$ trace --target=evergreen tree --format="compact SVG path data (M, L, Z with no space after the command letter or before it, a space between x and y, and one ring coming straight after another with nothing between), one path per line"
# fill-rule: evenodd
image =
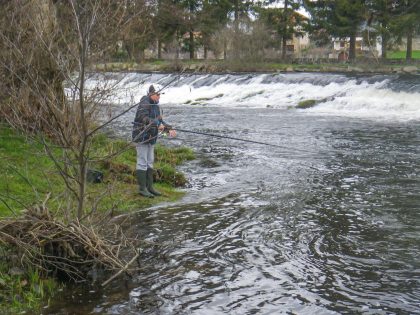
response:
M197 29L197 15L202 6L201 0L181 0L180 2L181 6L185 8L186 14L185 23L189 34L189 38L187 46L190 54L190 59L194 59L195 55L195 46L194 33Z
M322 0L316 1L308 0L304 0L304 6L310 13L312 17L311 21L312 31L326 31L329 36L344 38L348 37L350 38L349 59L353 61L356 57L356 36L360 30L360 26L365 19L366 7L366 0Z
M241 21L245 21L249 19L249 13L253 7L253 2L250 0L226 0L230 6L227 12L229 18L232 18L233 13L233 29L235 35L232 42L233 44L233 55L235 59L239 58L240 56L241 39L240 32L241 34L240 27Z
M266 25L270 29L274 30L278 35L281 41L282 53L283 60L286 56L287 40L293 39L293 36L303 36L303 30L304 26L307 22L307 19L300 14L296 12L300 7L300 1L293 0L284 1L282 8L270 8L272 7L265 8L261 7L257 9L260 18Z
M199 25L201 31L202 37L202 42L204 49L204 58L207 59L207 53L209 48L211 44L212 35L219 30L223 29L228 21L229 3L225 0L204 0L202 9L198 15Z
M185 12L183 7L177 1L171 0L158 0L155 4L155 11L153 19L153 30L156 34L157 40L158 59L162 59L162 50L163 44L171 42L174 38L181 37L186 30L185 19Z
M394 13L393 12L393 8L396 0L373 0L368 2L368 6L369 14L367 22L368 27L372 27L381 38L381 52L382 50L381 58L386 60L389 42L393 34L392 33L391 21L392 21Z
M132 0L126 4L128 18L133 21L121 30L121 36L124 48L130 60L143 61L144 57L144 50L153 43L155 34L152 28L153 27L152 18L152 11L150 7L146 6L144 0Z
M420 1L416 0L403 0L399 1L395 1L393 10L395 17L392 21L392 25L394 29L395 34L399 37L406 37L406 60L411 62L412 56L412 45L413 35L420 33Z

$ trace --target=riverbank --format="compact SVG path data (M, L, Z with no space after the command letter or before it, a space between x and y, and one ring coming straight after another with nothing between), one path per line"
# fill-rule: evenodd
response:
M420 63L417 59L410 63L400 62L394 63L383 63L375 60L363 61L351 63L302 63L294 62L290 63L272 62L252 62L234 61L212 60L152 60L141 63L131 62L111 62L98 64L93 67L92 71L109 71L113 72L118 71L147 72L185 72L208 73L235 73L258 72L272 73L281 72L302 72L355 73L385 73L383 74L396 73L400 74L404 73L417 74L420 70Z
M171 201L181 198L184 194L176 188L186 183L184 175L176 170L176 166L195 157L190 149L184 147L176 148L168 148L157 144L156 151L155 176L156 188L162 192L162 196L151 199L140 196L137 192L137 185L134 177L136 156L134 148L127 145L127 141L112 139L102 133L94 139L91 154L96 157L116 155L111 158L103 160L99 159L90 166L103 174L103 181L99 183L91 183L88 188L89 196L102 196L99 202L97 198L87 198L88 206L103 214L108 212L111 216L148 207L163 202ZM0 183L0 218L19 216L24 210L41 203L50 192L52 197L46 203L46 207L54 213L62 204L62 194L65 188L53 163L45 153L41 144L17 132L5 125L0 125L0 166L3 177ZM0 268L0 313L5 314L13 314L25 311L36 311L51 295L59 285L48 278L44 278L35 270L23 270L19 267L19 263L13 260L13 250L0 246L2 257ZM114 154L122 150L122 154Z
M136 161L135 147L127 146L126 140L112 139L103 134L94 139L91 155L99 158L90 166L103 174L104 180L100 183L90 185L88 189L90 194L112 188L112 197L104 197L98 206L98 211L106 211L114 209L114 213L130 211L147 207L165 201L175 200L182 196L182 192L177 191L176 188L187 183L184 175L176 170L176 166L188 160L194 159L194 153L189 149L184 147L176 148L168 148L158 144L156 148L155 176L156 186L163 191L163 195L157 198L145 199L137 193L137 186L134 174ZM0 126L0 167L3 172L3 179L0 183L0 188L2 201L0 205L0 216L19 214L20 210L37 202L50 191L53 195L63 191L64 186L52 162L45 153L41 144L18 133L6 126ZM53 198L48 201L47 206L54 208L59 201ZM109 159L101 160L101 156L111 156L120 151L122 152Z

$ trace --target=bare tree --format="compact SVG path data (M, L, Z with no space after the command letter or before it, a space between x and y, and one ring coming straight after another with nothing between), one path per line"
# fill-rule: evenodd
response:
M12 126L30 133L43 143L46 152L54 163L67 188L69 201L65 217L82 219L87 212L86 205L86 174L90 160L90 152L94 135L115 118L111 118L108 122L98 123L97 118L104 105L109 103L108 99L116 82L112 84L98 81L96 86L88 86L89 79L96 74L90 71L92 65L101 60L114 49L116 42L122 38L123 32L131 27L130 23L136 20L142 14L141 5L137 2L136 12L127 12L129 0L73 0L63 1L41 0L27 0L18 2L4 2L0 4L2 10L0 36L2 53L0 62L1 76L7 78L1 114ZM55 149L58 145L60 154ZM70 200L76 200L75 205Z

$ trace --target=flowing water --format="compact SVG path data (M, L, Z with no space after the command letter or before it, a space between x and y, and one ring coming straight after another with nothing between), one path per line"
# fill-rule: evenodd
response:
M166 144L172 146L182 145L192 147L198 158L182 167L189 180L185 198L178 202L141 211L132 216L128 234L139 236L152 243L143 249L140 261L143 269L127 284L118 283L103 291L96 287L68 289L44 311L50 314L366 314L420 314L420 76L349 76L337 74L298 74L193 75L135 74L107 74L105 78L95 75L90 84L115 83L120 89L111 99L117 112L139 99L150 83L162 86L172 81L160 99L167 122L181 128L271 143L282 147L274 147L179 132L176 139L161 139ZM132 111L114 123L114 129L125 137L129 137L134 112ZM293 108L300 100L316 99L320 103L313 108L302 110Z

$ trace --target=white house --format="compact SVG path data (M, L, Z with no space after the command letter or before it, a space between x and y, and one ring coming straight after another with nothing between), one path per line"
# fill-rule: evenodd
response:
M382 51L381 44L381 40L379 36L376 40L371 42L367 41L364 41L362 37L356 37L356 54L364 55L368 55L372 56L373 52L377 57L381 55ZM346 60L348 59L350 44L350 37L344 38L332 38L333 44L333 52L329 53L329 58L332 59Z

